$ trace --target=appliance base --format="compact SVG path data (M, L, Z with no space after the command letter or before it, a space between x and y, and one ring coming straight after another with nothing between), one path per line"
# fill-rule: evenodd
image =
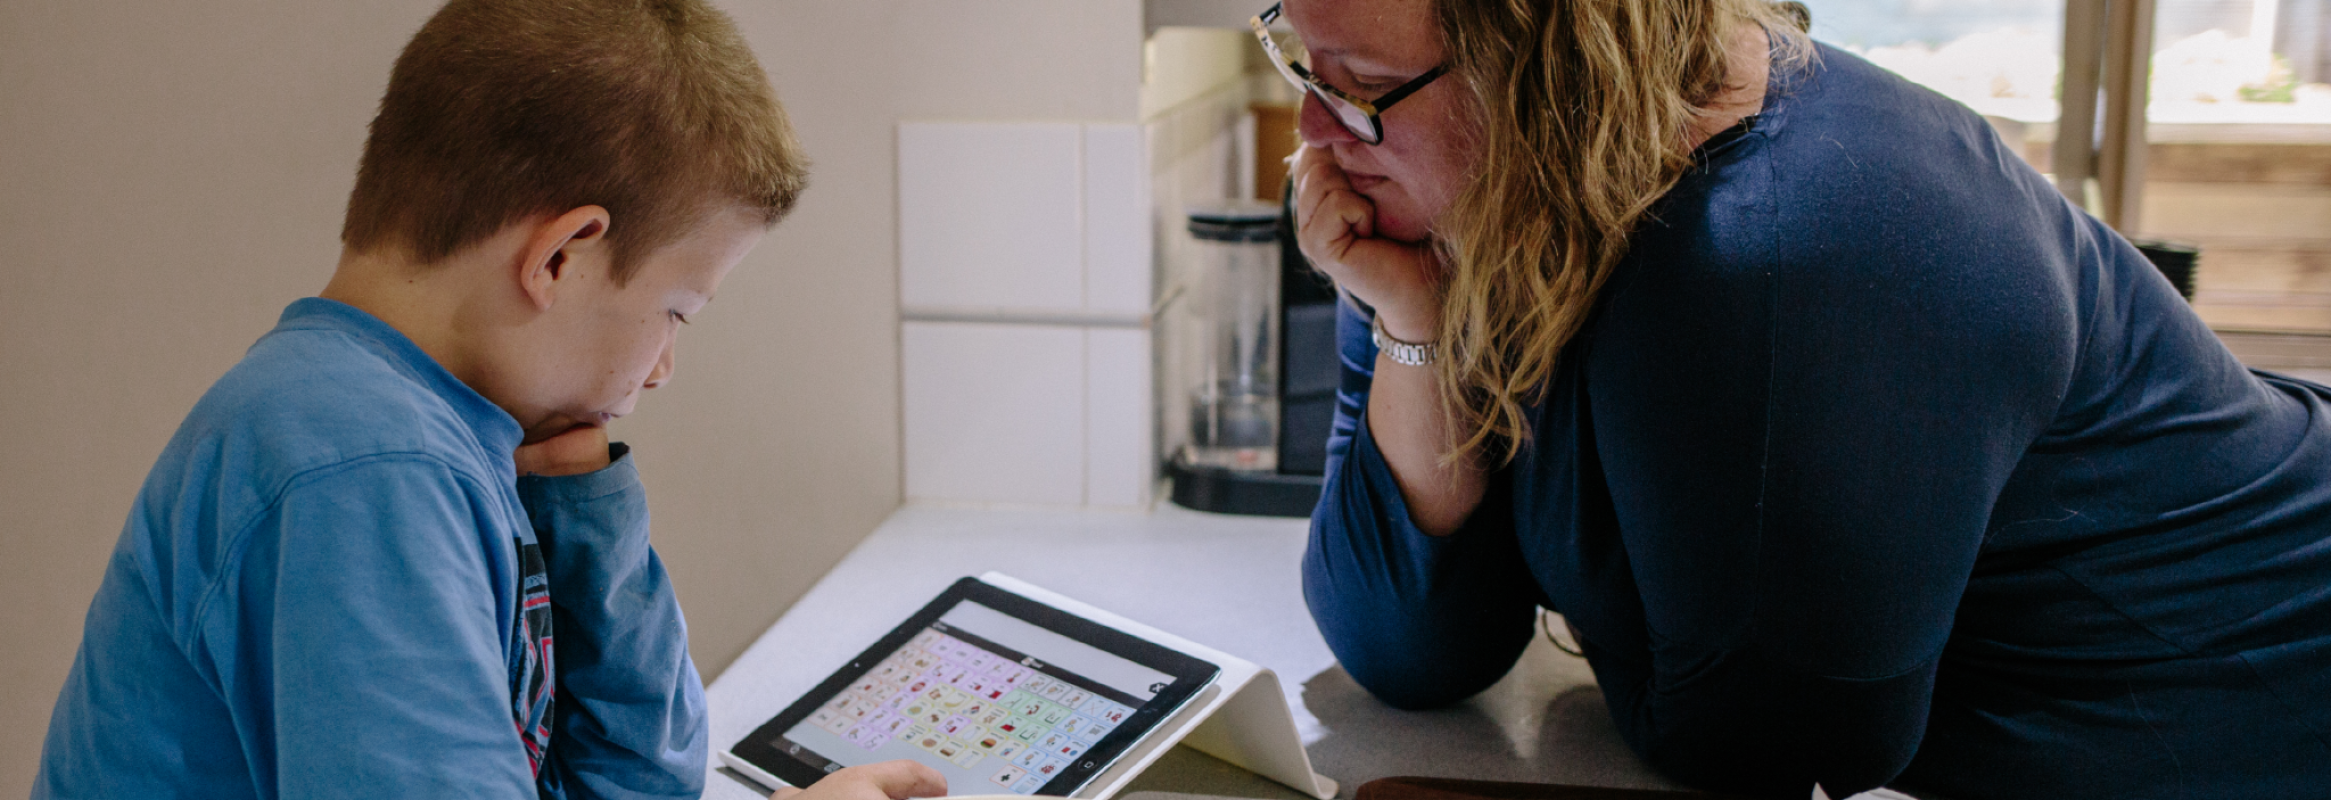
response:
M1189 464L1177 457L1168 463L1167 472L1172 482L1170 498L1175 504L1195 510L1217 513L1304 518L1310 517L1322 491L1323 476L1241 471Z

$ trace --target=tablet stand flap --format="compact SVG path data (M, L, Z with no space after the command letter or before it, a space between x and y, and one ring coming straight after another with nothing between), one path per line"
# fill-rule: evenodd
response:
M1270 669L1257 667L1251 679L1233 692L1213 713L1201 721L1182 741L1194 749L1256 773L1323 800L1333 798L1338 790L1336 782L1314 772L1277 676Z
M1190 705L1151 732L1142 742L1075 796L1089 800L1108 800L1175 744L1185 742L1197 750L1322 800L1333 800L1338 784L1314 772L1277 676L1267 668L1044 589L996 571L980 575L982 581L1104 625L1218 665L1221 670L1212 688L1189 701Z

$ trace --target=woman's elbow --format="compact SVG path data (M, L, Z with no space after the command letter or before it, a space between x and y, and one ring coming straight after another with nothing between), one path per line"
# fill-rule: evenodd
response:
M1476 678L1469 680L1450 680L1450 676L1431 669L1429 665L1393 665L1338 657L1340 661L1355 683L1386 705L1404 711L1421 711L1455 704L1479 693L1495 682L1494 677L1485 682Z
M1319 619L1321 632L1347 674L1362 688L1386 704L1400 710L1419 710L1442 707L1470 698L1498 682L1511 668L1528 642L1530 631L1525 625L1512 634L1494 630L1467 631L1463 636L1434 636L1430 630L1400 630L1382 617L1371 620L1352 620L1357 624L1343 624L1344 620Z

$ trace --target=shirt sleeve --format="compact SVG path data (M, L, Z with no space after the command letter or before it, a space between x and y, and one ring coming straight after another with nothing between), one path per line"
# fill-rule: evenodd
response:
M1370 316L1347 298L1340 302L1337 332L1341 375L1322 497L1314 513L1310 539L1301 567L1306 602L1325 640L1354 681L1393 706L1410 709L1442 705L1471 696L1499 680L1511 667L1530 638L1537 597L1521 560L1499 479L1474 515L1454 535L1429 537L1414 526L1396 483L1368 431L1365 411L1376 351L1369 338Z
M240 568L200 606L203 643L246 743L255 776L275 778L270 796L355 798L454 797L533 798L536 786L510 713L509 678L497 603L509 559L489 552L480 534L478 494L438 461L392 456L361 460L298 478L241 541Z
M649 520L644 490L627 447L617 442L614 462L605 469L577 476L520 478L520 493L540 539L549 576L556 636L556 722L543 782L547 791L571 798L694 798L703 792L709 732L701 681L688 652L685 621L665 571L649 542Z

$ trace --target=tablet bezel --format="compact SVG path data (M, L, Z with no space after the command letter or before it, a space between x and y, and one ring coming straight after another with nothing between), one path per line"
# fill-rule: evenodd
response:
M1217 678L1219 666L968 576L958 581L733 747L731 754L796 787L806 787L828 773L779 749L772 743L960 603L970 601L1171 676L1172 682L1036 791L1035 795L1066 796L1084 787Z

